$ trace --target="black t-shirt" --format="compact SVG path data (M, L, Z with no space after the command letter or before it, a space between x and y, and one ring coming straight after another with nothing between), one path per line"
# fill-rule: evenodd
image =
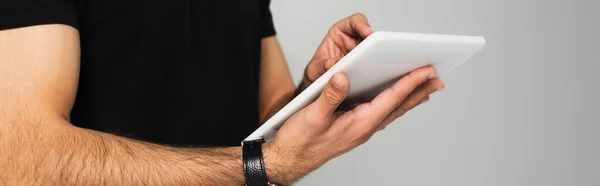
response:
M260 61L261 39L275 34L269 7L270 0L216 0L212 1L174 0L153 1L149 0L0 0L0 30L42 24L67 24L79 30L81 42L81 70L77 96L71 116L72 123L77 126L157 143L182 146L230 146L237 145L258 126L258 84Z

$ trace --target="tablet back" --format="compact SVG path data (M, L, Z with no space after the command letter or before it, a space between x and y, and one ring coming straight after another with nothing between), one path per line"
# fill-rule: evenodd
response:
M356 104L370 101L379 93L390 86L402 76L420 67L431 65L436 69L438 77L446 75L481 49L487 43L483 37L433 34L390 32L375 32L362 42L335 65L300 94L244 140L250 140L262 138L269 142L274 138L278 128L290 117L295 113L314 101L318 97L330 78L337 72L342 72L348 77L350 84L350 92L341 107L351 108Z

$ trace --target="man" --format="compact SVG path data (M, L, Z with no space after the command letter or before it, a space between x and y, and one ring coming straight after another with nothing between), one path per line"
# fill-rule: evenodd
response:
M253 175L252 165L239 143L244 138L347 53L372 32L365 17L359 13L340 20L330 30L307 67L301 86L295 89L283 55L276 38L268 0L173 1L59 0L1 0L0 5L0 150L0 184L17 185L243 185L255 180L265 179L272 183L288 185L332 159L367 141L372 135L412 108L428 99L428 95L444 86L440 80L430 78L436 73L432 67L421 68L404 77L372 101L348 111L335 111L349 90L350 83L342 73L336 74L316 101L297 113L284 124L274 141L254 147L254 153L262 154L251 158L263 163L257 165L259 175Z

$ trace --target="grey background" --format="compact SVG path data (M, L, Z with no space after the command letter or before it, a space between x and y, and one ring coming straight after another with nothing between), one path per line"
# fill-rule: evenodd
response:
M349 153L330 162L301 180L297 185L433 185L488 186L526 185L531 186L600 185L600 144L598 111L600 91L597 73L600 68L599 46L600 22L600 1L594 0L360 0L273 0L271 6L280 39L296 82L301 79L302 71L330 26L336 21L356 12L365 12L375 30L474 35L485 36L488 43L484 49L445 78L447 89L433 95L430 102L410 112L364 145Z

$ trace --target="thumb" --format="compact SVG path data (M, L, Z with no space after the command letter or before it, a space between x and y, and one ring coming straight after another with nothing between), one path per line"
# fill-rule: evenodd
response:
M337 108L347 96L350 87L349 82L345 75L341 73L335 73L330 79L328 83L322 92L320 96L314 103L315 109L320 113L326 114L326 116L332 116Z

